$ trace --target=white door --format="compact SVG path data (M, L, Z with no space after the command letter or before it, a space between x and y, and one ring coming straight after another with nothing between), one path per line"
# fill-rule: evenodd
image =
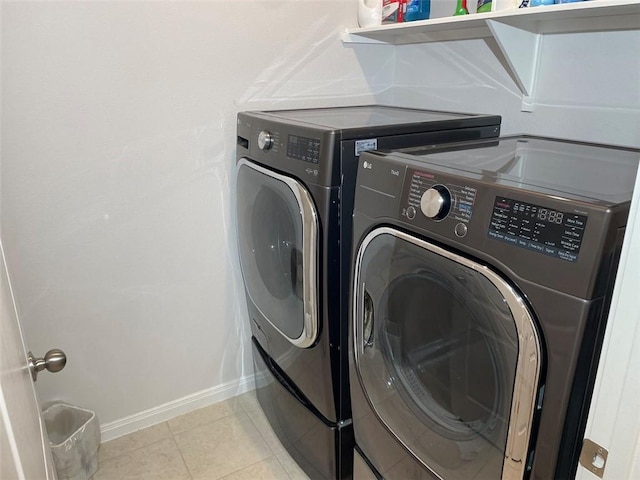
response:
M630 479L635 480L640 478L640 348L640 309L638 305L638 295L640 284L640 170L636 181L613 298L592 400L585 436L608 451L608 456L601 479L608 480ZM599 480L593 472L593 465L579 467L576 480ZM603 460L594 457L594 462Z
M26 350L16 310L7 272L3 249L0 242L1 269L0 329L0 477L4 480L27 480L38 479L55 480L56 477L47 437L30 371L28 367Z

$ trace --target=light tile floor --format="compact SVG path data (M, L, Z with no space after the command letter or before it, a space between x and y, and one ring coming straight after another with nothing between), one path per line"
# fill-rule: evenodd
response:
M102 444L98 453L98 470L92 480L172 480L176 479L197 480L259 480L309 480L306 475L284 449L275 435L261 409L253 392L244 394Z

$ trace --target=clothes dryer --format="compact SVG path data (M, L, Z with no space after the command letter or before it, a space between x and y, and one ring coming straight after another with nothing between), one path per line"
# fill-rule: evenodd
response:
M375 106L242 113L238 115L237 138L236 202L238 245L251 326L258 399L271 425L292 456L312 478L345 478L351 476L352 434L348 387L347 328L351 233L353 185L359 155L367 150L400 148L498 136L500 125L500 116L475 115Z
M415 149L392 153L369 152L360 157L353 221L353 318L350 341L351 394L356 445L356 478L476 480L521 479L569 479L575 476L640 154L635 150L532 137L517 136L448 146L447 151Z

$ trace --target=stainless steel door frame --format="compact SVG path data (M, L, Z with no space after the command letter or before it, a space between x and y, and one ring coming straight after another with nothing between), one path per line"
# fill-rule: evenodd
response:
M506 445L502 474L502 480L522 479L527 463L527 456L540 374L541 352L540 340L532 314L521 296L500 276L487 267L426 241L389 227L379 227L370 232L361 243L356 258L353 288L353 336L356 370L360 371L360 358L371 340L369 331L365 334L365 313L365 285L361 277L362 261L368 246L378 236L387 234L415 245L473 270L483 276L493 284L503 297L508 306L514 321L518 340L518 352ZM425 468L438 477L443 478L428 465L399 438L395 437ZM390 427L373 407L378 419L391 431ZM366 395L366 385L362 386Z
M287 335L262 312L259 304L254 301L256 307L276 330L291 343L300 348L306 348L315 343L319 332L318 319L318 306L317 302L318 292L317 286L318 264L318 215L309 191L299 182L293 178L268 169L258 165L246 158L242 158L237 162L236 173L236 181L242 167L247 167L266 176L271 179L281 182L289 189L295 198L302 223L303 293L303 328L299 337L293 338ZM242 273L244 278L245 270L242 266L242 253L240 256ZM242 195L242 192L237 192L237 195ZM247 288L248 293L251 298L251 294Z

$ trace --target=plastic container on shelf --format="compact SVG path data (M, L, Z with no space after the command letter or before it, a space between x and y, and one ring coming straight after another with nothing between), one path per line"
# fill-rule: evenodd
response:
M44 410L43 415L58 480L89 480L95 473L97 469L97 454L100 443L100 432L98 420L94 412L63 403L57 403Z
M382 10L381 19L381 23L384 24L397 23L402 21L402 0L381 0Z
M407 0L406 5L406 9L404 15L404 20L405 22L421 20L428 19L430 16L430 0Z
M380 26L382 19L382 0L359 0L358 7L358 25L362 28Z
M529 5L531 7L546 5L551 5L555 4L555 0L530 0Z

